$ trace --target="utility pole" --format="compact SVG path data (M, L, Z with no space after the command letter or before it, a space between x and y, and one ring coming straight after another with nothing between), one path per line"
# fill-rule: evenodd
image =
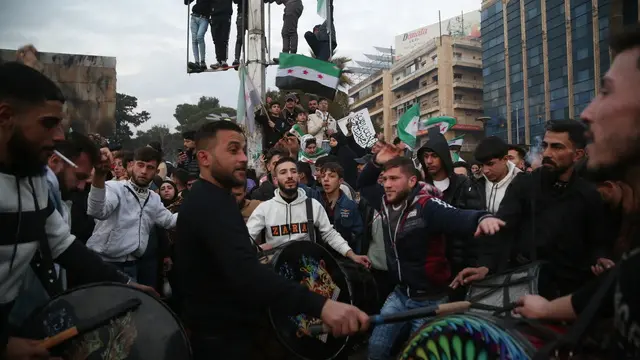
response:
M264 99L265 93L265 44L266 46L264 27L264 5L263 0L246 0L248 3L248 39L246 44L247 62L247 72L255 87L260 93L261 98Z
M246 68L247 70L247 75L251 80L264 105L266 92L265 85L265 55L266 41L264 27L264 5L263 0L242 0L248 2L248 23L247 40L244 45L247 58ZM248 166L258 171L260 170L260 156L262 152L262 136L261 131L255 131L251 134L246 134L247 139ZM254 109L247 109L247 111L254 111Z

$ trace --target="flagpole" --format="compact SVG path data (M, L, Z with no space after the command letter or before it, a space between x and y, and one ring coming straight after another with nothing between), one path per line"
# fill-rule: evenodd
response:
M330 61L333 55L332 40L332 26L333 26L332 22L333 22L331 9L331 5L333 0L329 0L326 2L327 12L327 19L329 38L329 49L330 53L329 60Z

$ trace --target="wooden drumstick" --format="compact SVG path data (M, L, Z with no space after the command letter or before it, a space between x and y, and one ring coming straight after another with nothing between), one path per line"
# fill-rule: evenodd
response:
M421 318L454 313L468 310L472 305L472 303L468 301L460 301L458 302L446 303L438 305L414 309L390 315L374 315L369 318L371 326L408 321ZM317 336L331 331L323 324L318 324L309 326L309 332L310 336Z
M73 327L67 329L53 336L43 339L39 346L50 349L80 334L86 333L95 329L107 323L111 320L136 309L141 305L142 301L138 298L134 298L126 301L116 306L93 318L84 321Z

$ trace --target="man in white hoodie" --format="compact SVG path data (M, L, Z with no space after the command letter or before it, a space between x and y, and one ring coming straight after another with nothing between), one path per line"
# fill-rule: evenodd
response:
M97 220L94 232L87 242L87 247L99 254L104 261L111 263L123 271L133 279L137 279L137 262L145 252L148 244L150 230L155 225L168 229L175 227L178 214L173 214L164 207L158 194L149 190L150 183L156 173L157 167L161 160L160 153L149 147L144 147L137 150L134 156L131 179L124 181L105 181L106 173L96 170L92 180L92 184L88 199L88 205L87 214L93 217Z
M307 196L303 190L298 188L298 175L296 162L294 159L285 157L280 159L276 164L274 169L277 179L278 187L275 191L275 197L260 204L253 212L246 223L251 237L256 240L264 229L266 242L260 246L264 251L284 244L291 241L310 240L308 233L315 229L308 229L306 207ZM337 252L350 259L367 267L371 266L368 257L355 254L348 244L332 226L322 205L316 199L310 199L312 204L314 224L320 235L321 239Z
M490 136L481 141L478 145L474 153L475 158L482 166L483 177L477 179L477 184L481 186L479 193L483 196L486 210L494 214L498 211L501 202L505 195L508 186L517 175L522 172L509 160L508 156L509 146L501 139L494 136Z

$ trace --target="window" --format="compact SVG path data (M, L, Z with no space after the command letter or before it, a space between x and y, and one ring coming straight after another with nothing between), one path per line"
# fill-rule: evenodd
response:
M580 70L576 75L575 83L576 82L580 82L588 80L590 77L589 70Z
M459 94L455 94L454 96L454 100L460 101L463 100L463 95Z
M456 73L454 73L454 79L462 79L462 74Z
M582 60L587 58L589 54L589 52L587 48L580 48L582 49L578 49L577 53L576 60Z

